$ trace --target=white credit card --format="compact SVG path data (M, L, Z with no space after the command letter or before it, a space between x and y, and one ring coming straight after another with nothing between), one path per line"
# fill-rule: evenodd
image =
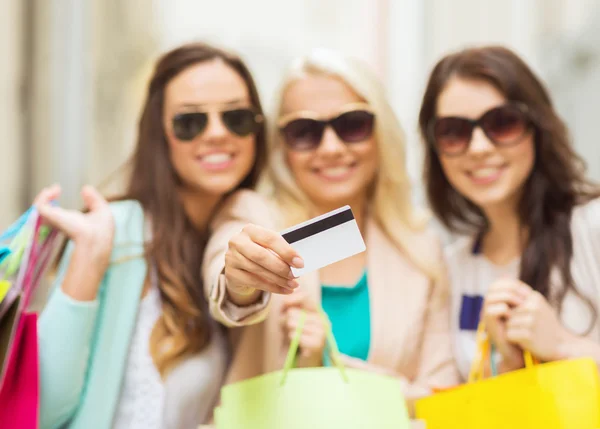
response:
M297 225L280 232L283 237L298 253L304 261L304 267L300 269L290 268L295 277L299 277L304 274L324 267L362 252L367 249L351 209L348 205L340 208Z

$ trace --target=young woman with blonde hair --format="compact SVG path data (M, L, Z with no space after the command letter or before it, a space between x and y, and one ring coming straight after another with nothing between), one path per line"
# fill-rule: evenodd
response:
M350 205L366 243L367 251L296 279L291 279L290 266L262 249L279 234L251 225L231 240L224 273L234 277L241 272L251 272L257 284L266 281L295 289L291 295L274 297L272 311L263 325L248 328L241 339L250 348L262 341L261 357L251 362L241 352L231 371L233 379L280 369L301 310L308 311L297 364L307 366L326 365L325 330L319 314L321 306L327 314L346 365L396 376L404 385L407 397L413 398L428 394L432 388L453 385L457 379L450 346L447 294L440 242L426 229L426 220L411 203L409 178L406 173L404 139L401 127L378 80L363 63L328 51L317 51L294 62L284 80L274 116L269 149L270 159L265 189L275 202L281 229L345 205Z

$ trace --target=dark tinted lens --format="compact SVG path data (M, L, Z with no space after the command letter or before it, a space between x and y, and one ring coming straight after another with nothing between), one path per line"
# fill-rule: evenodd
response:
M457 154L463 152L468 146L472 137L473 126L469 121L462 118L447 117L438 119L433 126L433 136L437 149L441 152L447 154Z
M484 115L481 120L481 125L484 131L491 140L498 144L511 144L517 142L527 131L528 125L528 121L524 113L516 107L512 106L503 106L491 110Z
M193 113L187 113L176 115L173 119L172 123L173 127L173 131L177 139L184 141L188 141L192 140L205 129L208 121L207 113L195 112Z
M372 113L365 111L351 111L345 113L334 119L331 123L339 138L345 142L350 143L363 141L369 138L372 134L374 122L374 116Z
M290 122L281 130L287 145L294 150L312 150L319 146L324 130L324 124L318 121L311 119L297 119Z
M224 111L222 114L222 120L226 127L232 132L242 137L257 132L258 128L257 116L254 111L247 109L235 109L237 110Z

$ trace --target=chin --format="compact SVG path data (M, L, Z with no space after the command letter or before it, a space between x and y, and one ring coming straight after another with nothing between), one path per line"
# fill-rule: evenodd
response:
M242 179L238 180L226 180L212 181L209 183L199 183L194 185L193 188L198 192L206 195L217 196L223 196L235 190L239 186L242 181Z
M504 192L500 192L496 193L490 192L485 195L480 194L469 198L474 204L485 210L486 207L496 207L505 204L511 203L512 199L511 194Z

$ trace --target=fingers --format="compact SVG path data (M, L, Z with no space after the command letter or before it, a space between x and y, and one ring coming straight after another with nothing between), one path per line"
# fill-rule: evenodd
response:
M525 299L518 293L514 290L501 290L488 293L485 299L485 306L504 303L512 307L516 307L524 303Z
M530 293L531 289L522 282L514 280L501 280L494 283L490 288L485 299L486 303L493 303L504 302L514 307L522 304L526 300Z
M277 294L289 294L294 293L292 289L281 287L262 278L252 273L236 268L231 268L226 265L225 274L229 284L233 286L237 284L240 285Z
M230 263L234 263L238 267L252 272L257 266L276 275L287 282L294 278L289 265L271 251L261 245L256 243L245 233L241 233L231 239L229 243Z
M301 290L296 290L294 293L287 296L284 298L282 306L282 312L287 312L288 310L295 309L299 312L301 308L302 309L310 311L317 311L317 306L314 300L309 297L307 293Z
M506 336L509 342L520 345L528 344L530 336L530 330L520 327L512 327L507 330Z
M511 315L511 310L509 306L504 302L497 302L499 303L490 304L485 307L484 312L484 316L487 320L487 318L495 318L493 319L501 318L506 319Z
M108 204L104 197L92 186L87 185L82 188L81 194L85 205L90 211L95 211L99 209L107 206Z
M52 226L58 229L71 238L75 235L75 226L72 220L72 212L56 206L52 206L48 204L45 204L38 206L38 211L43 219Z
M302 330L303 333L314 334L325 336L328 329L319 313L315 312L306 312L304 323ZM292 308L285 315L282 319L285 329L287 329L290 335L290 339L292 338L300 322L302 316L303 310Z
M512 312L511 317L507 320L506 329L506 336L507 340L513 343L522 345L527 344L531 338L531 334L535 323L535 313L528 308L526 304L516 309Z
M315 313L308 313L304 322L300 336L299 346L301 356L308 357L312 356L316 353L322 353L326 343L327 328L319 314ZM300 322L301 311L296 309L291 309L285 318L284 327L287 332L288 338L291 342L297 333L297 329Z
M273 231L254 225L247 225L244 229L244 231L250 238L254 242L261 246L272 250L280 258L290 266L297 268L301 268L305 265L302 259L289 243L288 244L281 235Z
M48 204L59 197L61 192L61 188L57 183L51 186L43 189L36 197L34 201L33 205L39 208L39 206Z
M244 251L252 257L261 260L262 264L268 266L269 268L263 266L247 257L235 248L230 248L225 257L226 265L234 269L239 269L253 274L269 282L288 289L294 289L298 287L298 282L292 276L288 266L282 261L274 255L267 252L265 259L256 256L262 251L266 251L254 243L248 242L247 246ZM257 248L253 250L249 247L253 246ZM268 259L274 257L274 261ZM280 275L283 273L287 273L287 275ZM252 252L257 249L257 253Z

